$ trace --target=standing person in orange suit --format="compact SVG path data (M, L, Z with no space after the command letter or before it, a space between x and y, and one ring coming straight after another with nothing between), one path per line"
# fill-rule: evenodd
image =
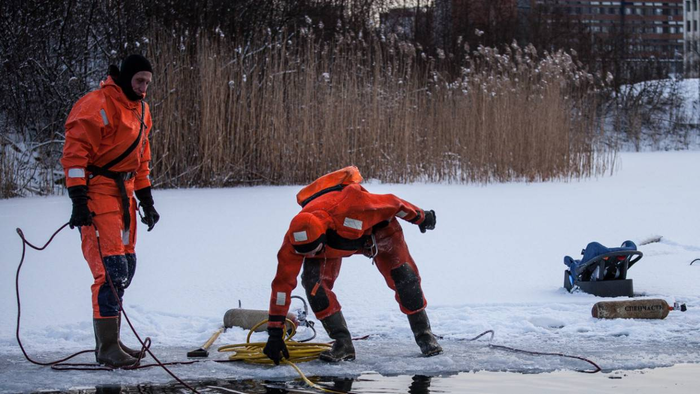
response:
M133 195L137 197L144 212L142 220L151 231L160 218L154 206L149 177L151 155L148 137L153 125L148 105L144 100L153 72L150 62L142 55L130 55L123 60L120 69L113 65L109 66L109 75L99 88L85 95L75 103L67 119L64 150L61 162L64 168L68 190L73 206L70 222L70 228L78 227L81 235L83 254L93 274L92 299L97 362L116 368L138 364L139 352L127 347L120 342L121 302L125 290L133 279L136 267L135 243L136 239L136 214L138 207ZM118 300L109 284L108 275L118 294Z
M332 348L321 353L320 358L325 361L334 362L355 359L355 349L338 301L332 289L340 270L342 258L359 253L372 258L387 284L394 292L401 311L406 314L416 341L425 357L440 354L442 350L431 330L429 320L425 310L427 304L421 286L421 277L404 240L402 228L396 217L419 226L421 232L435 229L436 219L434 210L426 211L391 194L383 195L369 193L360 185L362 178L357 167L347 167L341 170L325 175L303 189L296 197L303 209L292 220L278 255L277 273L273 281L269 312L268 332L269 337L263 352L277 364L290 356L283 340L284 319L290 306L291 292L296 288L298 275L303 266L301 280L313 312L322 323L329 336L335 340Z

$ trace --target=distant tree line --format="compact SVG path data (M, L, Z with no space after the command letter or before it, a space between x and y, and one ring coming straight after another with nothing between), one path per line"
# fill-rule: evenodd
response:
M275 34L283 29L292 29L309 18L323 22L329 35L340 29L366 30L372 11L389 5L389 0L204 0L200 1L182 0L76 0L56 1L34 0L3 0L0 4L0 65L4 81L0 86L0 144L2 155L0 162L0 196L10 196L25 192L41 194L52 193L62 177L57 165L63 140L63 124L72 105L77 99L97 86L99 81L105 78L109 64L119 64L120 59L131 53L146 54L155 35L178 37L195 37L205 33L225 35L233 41L251 42L262 34Z
M589 176L610 168L609 156L596 154L595 131L600 125L598 108L606 73L588 74L582 54L594 53L587 40L580 40L574 58L557 50L580 32L563 20L561 27L550 23L532 24L526 32L505 16L489 19L487 26L464 24L447 45L437 43L434 32L440 19L432 1L413 1L415 35L410 43L381 25L380 15L391 7L410 4L402 0L149 0L67 0L61 3L36 0L6 0L0 3L0 65L5 80L0 86L0 197L62 192L63 174L59 163L64 137L64 122L74 102L105 79L108 67L131 53L143 53L154 61L156 76L148 99L154 114L154 174L157 185L171 187L302 183L335 166L361 163L370 177L399 182L423 179L465 182L506 181L510 179L540 180ZM540 156L539 149L546 149L548 161L532 159ZM523 124L533 130L547 130L541 134L524 132ZM499 141L511 141L518 154ZM554 80L563 87L548 88ZM536 75L544 69L550 70L547 76ZM546 117L548 125L536 125ZM348 147L336 156L326 156Z
M108 64L116 64L126 55L137 52L145 53L155 32L177 36L196 36L204 32L215 32L236 39L251 40L268 30L274 33L284 28L292 28L308 18L325 23L325 30L332 34L338 28L359 30L366 27L372 11L387 4L387 0L205 0L201 1L171 0L138 1L134 0L78 0L56 1L34 0L5 0L0 3L0 48L1 66L5 81L0 86L0 105L3 109L3 121L11 123L33 137L61 135L62 123L75 99L90 90L105 75Z

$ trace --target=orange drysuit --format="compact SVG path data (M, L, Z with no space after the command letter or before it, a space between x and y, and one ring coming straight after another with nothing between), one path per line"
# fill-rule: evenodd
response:
M94 226L81 227L82 249L93 275L92 298L94 319L119 316L119 305L106 281L105 267L118 291L120 300L133 277L136 265L135 247L136 237L136 214L137 204L132 192L151 186L149 175L150 148L148 137L152 125L152 121L148 105L143 101L130 101L125 95L109 76L100 88L85 95L73 106L65 125L66 130L64 150L61 162L64 168L67 187L88 185L88 207L94 214L93 220ZM118 174L124 181L127 203L123 203L120 191L115 180L95 173L95 167L104 167L126 153L132 144L136 144L132 152L107 169ZM125 215L130 218L129 228L124 229Z
M306 257L296 251L293 245L295 234L292 228L287 232L278 255L277 273L273 281L269 310L269 327L282 327L290 305L291 292L297 287L297 277L303 266L302 283L315 316L321 321L342 309L332 289L339 272L342 258L357 254L371 255L389 287L395 292L395 297L403 313L412 314L422 311L427 305L421 288L419 272L404 240L402 229L396 217L418 225L425 219L424 210L391 194L382 195L370 193L357 183L362 178L355 167L349 167L326 176L332 177L344 171L352 173L345 178L353 178L346 184L328 184L323 177L301 191L297 199L304 209L297 215L312 214L326 226L327 230L323 236L325 246L320 253L312 257Z

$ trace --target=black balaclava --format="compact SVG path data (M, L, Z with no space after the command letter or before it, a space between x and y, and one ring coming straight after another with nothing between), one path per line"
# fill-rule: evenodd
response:
M130 101L138 101L143 98L135 93L131 85L131 81L136 73L143 71L153 72L151 64L143 55L134 54L127 57L122 61L120 69L113 65L109 65L109 74L115 81L125 94Z

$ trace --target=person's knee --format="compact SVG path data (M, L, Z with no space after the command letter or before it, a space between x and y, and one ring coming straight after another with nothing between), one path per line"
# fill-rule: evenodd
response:
M330 307L330 300L325 290L321 285L320 270L320 264L314 263L304 264L304 269L301 277L303 286L306 292L307 298L311 307L312 311L316 314L325 310Z
M420 278L407 262L392 270L391 271L391 277L394 283L400 302L401 306L407 310L412 312L421 310L424 306L424 298L420 283Z
M129 277L129 264L126 255L113 255L104 257L103 259L105 270L115 287L121 289L128 287ZM134 261L134 267L135 265L135 259Z
M320 268L319 264L311 263L312 264L306 263L303 267L303 271L301 277L302 282L302 286L306 289L310 290L314 285L320 281Z
M128 288L134 277L135 273L137 258L136 260L136 255L132 253L129 253L125 255L127 264L127 271L128 269L126 282L124 285L124 289Z

